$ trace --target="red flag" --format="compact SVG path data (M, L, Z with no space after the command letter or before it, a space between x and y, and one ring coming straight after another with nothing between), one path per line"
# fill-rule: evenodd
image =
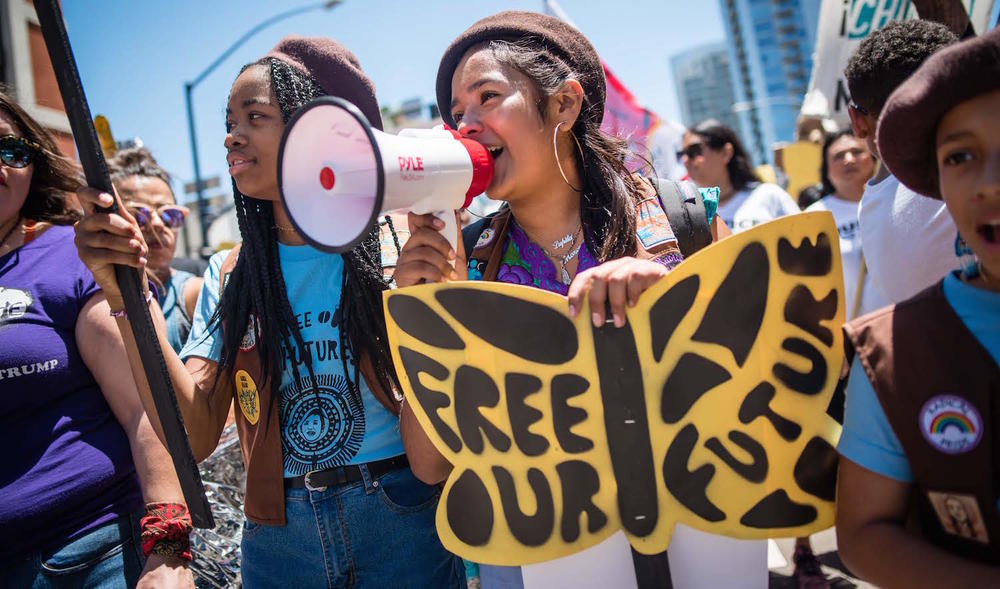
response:
M638 143L643 143L650 130L659 122L659 117L654 113L642 107L633 95L610 70L607 65L602 62L607 82L607 93L604 117L601 128L607 133L624 138L634 139Z

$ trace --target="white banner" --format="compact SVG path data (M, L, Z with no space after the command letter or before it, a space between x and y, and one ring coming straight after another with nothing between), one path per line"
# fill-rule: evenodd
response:
M823 0L820 12L817 40L809 89L803 103L802 114L833 119L842 128L850 125L847 109L850 99L843 73L851 56L856 50L862 39L872 32L880 29L891 21L917 18L917 12L910 0ZM982 33L990 28L990 21L994 0L961 0L969 13L971 22L977 33Z

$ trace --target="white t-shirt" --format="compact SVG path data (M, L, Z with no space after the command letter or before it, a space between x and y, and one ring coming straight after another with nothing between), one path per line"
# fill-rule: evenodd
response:
M790 214L798 213L800 209L790 195L778 185L766 183L761 183L738 192L719 206L717 213L734 233L744 231L756 225Z
M941 279L948 273L961 268L963 259L956 253L957 231L953 221L942 201L922 196L905 187L893 175L876 184L868 183L861 201L859 210L860 232L868 267L873 283L889 302L896 303L911 297Z
M863 289L860 309L856 310L854 307L858 285L858 280L862 255L862 245L858 219L859 203L842 199L830 194L808 207L805 212L822 211L831 211L840 237L840 246L844 278L846 318L850 319L886 306L888 303L880 291L872 286L870 277L866 276Z

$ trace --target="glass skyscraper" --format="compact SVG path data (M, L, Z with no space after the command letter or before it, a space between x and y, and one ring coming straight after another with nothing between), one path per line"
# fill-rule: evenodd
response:
M730 73L730 57L725 43L718 42L697 47L671 57L671 64L683 125L689 127L705 119L711 118L719 120L725 125L735 128L740 128L736 112L732 108L735 102L733 85Z
M736 103L732 106L739 120L739 132L756 164L773 162L773 144L794 141L796 120L809 82L821 0L719 0L725 27Z

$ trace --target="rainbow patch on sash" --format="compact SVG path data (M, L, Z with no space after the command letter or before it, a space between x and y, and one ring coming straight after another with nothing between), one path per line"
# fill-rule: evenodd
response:
M976 425L966 415L954 411L950 411L939 415L932 420L930 427L930 433L943 433L950 427L958 428L960 432L973 435L976 431Z
M919 426L925 440L936 449L947 454L960 454L973 450L978 444L983 436L983 421L977 408L962 396L946 394L932 397L923 406L919 415Z

